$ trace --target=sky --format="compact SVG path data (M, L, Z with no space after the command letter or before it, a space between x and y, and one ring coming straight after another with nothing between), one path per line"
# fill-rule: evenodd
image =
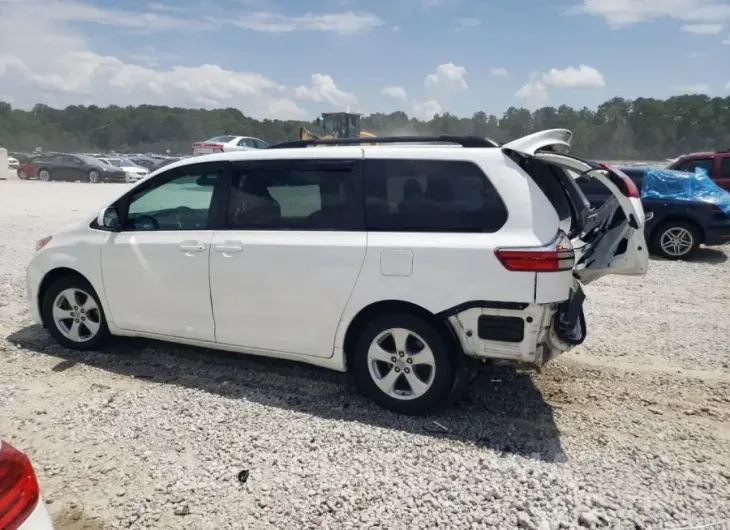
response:
M71 104L122 105L156 104L200 108L234 107L255 118L312 119L324 111L389 112L400 110L423 120L444 112L467 116L479 110L500 116L510 106L534 109L546 105L594 108L612 97L668 97L684 93L704 93L714 96L730 96L730 0L404 0L0 0L0 99L25 109L39 103L61 108Z

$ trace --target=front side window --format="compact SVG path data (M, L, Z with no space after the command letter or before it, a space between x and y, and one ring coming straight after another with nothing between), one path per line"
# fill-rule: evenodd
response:
M284 165L276 163L268 168L266 164L259 164L250 171L244 165L234 170L227 217L227 228L237 230L319 230L324 231L363 230L363 224L356 196L352 169L346 166L336 167L313 167L309 160L305 163L291 161Z
M254 140L250 138L244 138L239 141L237 145L246 147L253 148L255 147Z
M681 164L677 169L681 171L690 172L694 173L696 168L700 168L705 170L710 178L714 178L713 173L714 160L711 158L707 158L703 159L696 159L687 161Z
M159 185L141 190L132 195L124 227L125 231L161 231L202 230L207 228L209 214L215 183L218 177L218 171L205 170L205 167L195 170L191 168L186 171L176 172L176 176Z
M470 162L461 161L411 160L384 160L367 160L365 166L365 205L368 230L375 231L450 232L497 232L508 220L506 207L497 191L478 166Z

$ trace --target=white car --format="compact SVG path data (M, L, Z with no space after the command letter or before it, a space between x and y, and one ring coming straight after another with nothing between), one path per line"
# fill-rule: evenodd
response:
M121 169L126 174L126 182L136 182L147 176L150 172L148 169L138 165L126 158L106 157L99 157L98 159L107 164Z
M17 170L20 164L18 159L17 159L13 157L8 157L8 168L11 170Z
M644 275L649 265L643 229L644 215L635 184L622 172L554 151L570 146L571 132L561 129L540 132L500 146L485 139L449 137L452 147L398 146L402 138L378 138L378 146L351 145L355 140L294 142L263 150L211 155L179 161L159 170L101 209L97 215L38 242L38 250L26 270L31 313L63 347L85 350L99 349L112 335L144 337L305 362L352 373L360 389L384 408L407 414L425 413L448 400L463 361L500 359L540 366L585 340L582 285L608 274ZM570 174L599 180L613 193L602 207L593 210ZM341 143L337 148L306 148Z
M53 530L53 526L47 510L41 496L39 486L31 462L27 456L0 439L0 529L7 530Z
M261 139L243 136L224 135L215 137L201 142L196 142L192 144L193 154L197 156L207 154L225 152L245 151L255 149L263 149L269 147L269 144Z

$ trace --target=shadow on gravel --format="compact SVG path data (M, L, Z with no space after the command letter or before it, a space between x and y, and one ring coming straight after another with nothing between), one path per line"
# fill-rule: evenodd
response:
M702 247L697 249L696 253L691 258L685 261L692 263L700 263L704 264L717 265L725 263L728 259L727 253L715 248L710 248ZM650 259L658 261L672 261L652 255ZM730 247L723 247L729 249Z
M119 339L117 343L103 352L76 352L60 348L40 326L32 325L8 336L7 341L32 351L57 358L60 362L51 369L56 372L71 371L76 365L83 364L132 378L196 389L222 396L305 413L328 419L359 422L385 428L450 439L485 447L504 454L512 454L549 462L564 462L565 458L552 410L536 387L530 373L504 367L491 368L474 382L467 393L450 406L433 416L422 418L401 416L384 411L357 394L347 375L299 363L229 353L138 339ZM89 381L89 387L100 387L97 382Z

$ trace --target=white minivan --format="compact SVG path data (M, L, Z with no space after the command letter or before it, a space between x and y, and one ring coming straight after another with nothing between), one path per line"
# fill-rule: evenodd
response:
M360 146L361 139L299 141L251 151L206 155L169 164L127 190L93 217L41 240L27 271L29 300L34 317L64 347L88 350L100 348L112 335L142 337L306 362L352 374L360 390L386 409L407 414L426 413L447 400L465 360L504 360L540 366L586 339L582 285L608 274L644 275L648 266L643 212L635 184L618 170L569 156L571 131L558 129L539 132L502 145L475 137L379 138L377 146ZM573 179L596 178L613 193L601 207L592 209Z

